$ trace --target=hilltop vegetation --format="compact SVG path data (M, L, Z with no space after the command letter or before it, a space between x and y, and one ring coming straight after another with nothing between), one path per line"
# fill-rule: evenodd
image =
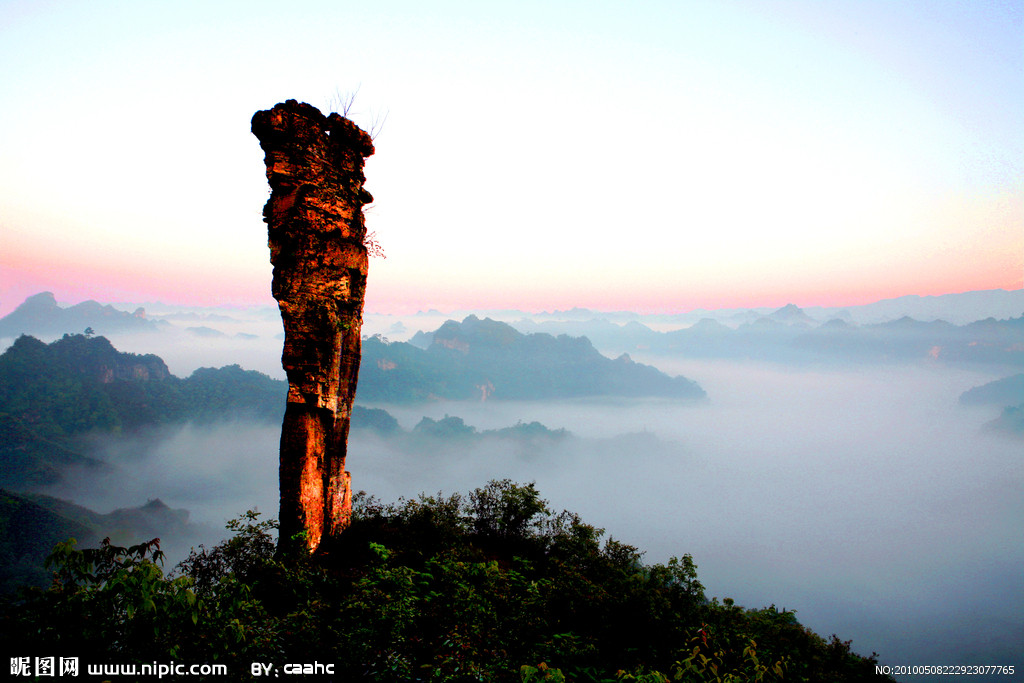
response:
M798 624L795 613L770 607L748 611L728 601L707 600L691 558L686 555L663 564L644 565L637 549L609 538L570 512L553 513L533 485L518 485L506 480L475 490L467 496L426 496L386 506L363 494L357 497L352 524L335 546L316 558L273 557L273 524L250 512L228 526L238 534L213 548L196 550L169 579L158 568L159 542L81 551L70 544L59 545L51 559L58 579L49 590L30 593L22 603L8 605L0 622L0 637L25 657L55 650L88 661L146 662L169 660L225 663L233 680L248 679L251 661L331 662L339 680L408 681L611 681L720 680L875 681L874 658L859 657L835 636L827 641Z

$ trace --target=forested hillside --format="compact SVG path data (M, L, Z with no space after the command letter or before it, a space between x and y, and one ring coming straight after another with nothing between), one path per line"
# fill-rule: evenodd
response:
M202 422L230 417L273 417L281 414L285 385L257 372L243 370L237 366L198 369L189 378L181 379L170 374L165 363L158 356L123 353L116 350L106 338L81 335L67 335L49 345L30 336L21 336L0 358L0 412L15 416L41 436L64 437L94 431L118 431L188 420Z

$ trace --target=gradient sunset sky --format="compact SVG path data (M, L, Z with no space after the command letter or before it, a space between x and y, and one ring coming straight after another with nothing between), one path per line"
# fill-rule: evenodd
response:
M350 116L365 128L387 115L365 172L376 200L367 217L388 257L371 261L368 312L516 308L535 311L571 308L676 312L698 308L859 304L893 296L1024 287L1024 3L977 1L491 2L213 2L2 1L0 11L0 316L37 291L51 290L61 302L271 303L269 257L261 211L268 195L262 151L249 129L252 113L293 97L326 108L337 92L359 91Z

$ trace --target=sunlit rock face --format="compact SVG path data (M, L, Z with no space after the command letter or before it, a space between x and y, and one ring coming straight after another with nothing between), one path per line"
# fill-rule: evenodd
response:
M375 152L370 136L349 120L337 114L326 116L309 104L289 100L268 110L255 113L251 128L263 147L271 195L264 208L273 272L272 292L280 307L285 331L282 363L290 384L282 430L280 460L280 535L284 544L303 533L306 547L312 551L348 524L351 506L350 476L344 469L349 425L359 368L362 315L368 260L362 207L373 199L364 188L364 159Z

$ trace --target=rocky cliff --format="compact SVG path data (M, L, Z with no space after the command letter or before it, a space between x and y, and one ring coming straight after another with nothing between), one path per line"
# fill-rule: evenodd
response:
M362 313L368 259L362 207L373 199L364 188L363 160L375 152L370 136L338 113L325 116L313 106L290 99L268 110L255 113L251 127L265 153L266 172L272 194L264 208L273 272L272 292L279 305L285 329L282 363L290 384L282 430L280 464L281 507L280 532L284 542L303 533L308 550L316 550L322 541L347 525L351 506L350 475L344 470L349 422L359 369Z

